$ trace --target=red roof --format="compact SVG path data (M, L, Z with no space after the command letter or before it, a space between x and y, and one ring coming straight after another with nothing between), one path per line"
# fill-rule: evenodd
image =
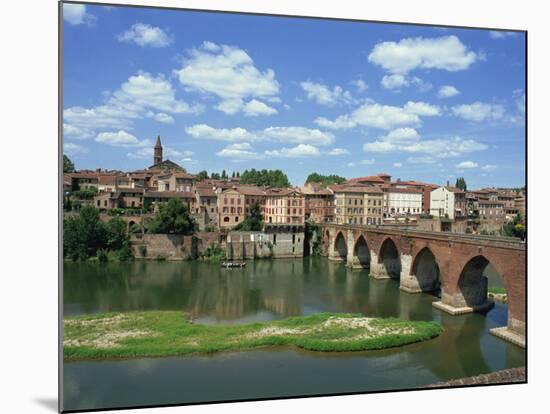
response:
M348 182L354 182L352 183L362 182L384 183L384 180L378 176L364 176L366 177L361 177L349 179Z

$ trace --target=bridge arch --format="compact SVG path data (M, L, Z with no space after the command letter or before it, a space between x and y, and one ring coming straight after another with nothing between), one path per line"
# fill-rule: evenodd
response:
M410 276L415 277L419 287L422 292L432 292L436 291L440 288L441 280L440 268L436 257L430 248L426 246L419 251L413 259L410 274Z
M369 247L365 238L362 234L357 239L354 245L353 252L354 257L356 257L359 264L362 268L366 269L370 269L370 265L371 259Z
M488 279L485 275L485 270L493 263L484 255L477 255L466 261L461 270L457 285L457 295L455 299L456 306L464 306L476 309L485 307L488 303L487 299L488 291ZM499 275L506 287L506 281L494 265L492 266Z
M388 275L392 278L399 278L401 271L401 266L400 253L398 249L396 244L391 237L387 237L382 243L379 252L379 256L378 260L383 266Z
M348 250L345 238L342 233L343 232L339 231L336 236L334 243L334 250L336 257L342 259L340 260L344 260L346 259L348 254Z

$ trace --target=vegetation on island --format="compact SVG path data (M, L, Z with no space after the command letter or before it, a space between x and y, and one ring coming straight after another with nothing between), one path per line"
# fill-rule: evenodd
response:
M318 183L326 187L326 186L336 184L341 184L348 180L344 177L336 175L323 175L315 172L310 174L309 174L306 180L306 184L311 183Z
M256 170L253 168L250 170L246 170L241 174L240 179L240 184L253 184L259 186L267 186L277 188L289 187L290 185L288 178L284 172L278 169L276 170Z
M171 356L198 353L211 353L268 346L296 346L307 350L329 352L358 351L373 350L401 346L434 338L442 332L442 327L435 321L407 321L391 318L368 318L360 314L338 313L319 313L308 316L292 317L281 320L241 325L206 325L194 324L182 311L150 311L144 312L109 313L64 318L64 360L104 358L122 358Z
M91 258L96 258L100 261L106 261L112 259L123 261L132 260L133 256L126 230L126 224L122 219L115 217L106 222L102 222L99 217L99 210L91 206L83 206L80 210L78 215L66 217L64 220L63 237L63 251L64 257L77 261L87 260Z

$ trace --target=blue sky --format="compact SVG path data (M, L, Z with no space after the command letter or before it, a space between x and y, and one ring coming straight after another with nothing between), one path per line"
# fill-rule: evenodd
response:
M525 50L523 33L368 23L152 9L64 4L64 112L64 150L80 168L139 169L152 165L152 146L160 133L167 158L179 163L189 171L242 171L248 168L284 169L294 185L302 185L309 173L338 174L349 178L386 172L395 178L420 180L440 184L464 175L469 188L489 186L523 186L525 179L525 109Z

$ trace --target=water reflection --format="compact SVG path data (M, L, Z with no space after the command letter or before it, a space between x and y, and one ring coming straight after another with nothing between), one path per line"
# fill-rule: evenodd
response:
M227 270L214 265L195 262L155 262L111 263L107 265L64 263L64 311L66 315L101 312L141 310L181 310L191 313L197 322L215 324L246 323L325 311L361 313L370 316L397 317L409 320L435 320L442 324L445 332L437 339L394 349L355 353L332 353L310 352L292 348L273 348L206 356L65 363L65 409L85 409L146 404L161 404L328 393L369 391L415 387L449 379L478 374L525 364L524 350L489 334L489 328L506 325L507 305L498 303L487 315L477 314L451 316L433 308L431 304L437 297L427 294L408 294L400 291L398 281L370 279L367 271L352 271L340 263L330 262L323 258L309 258L304 260L262 260L248 263L247 268Z

